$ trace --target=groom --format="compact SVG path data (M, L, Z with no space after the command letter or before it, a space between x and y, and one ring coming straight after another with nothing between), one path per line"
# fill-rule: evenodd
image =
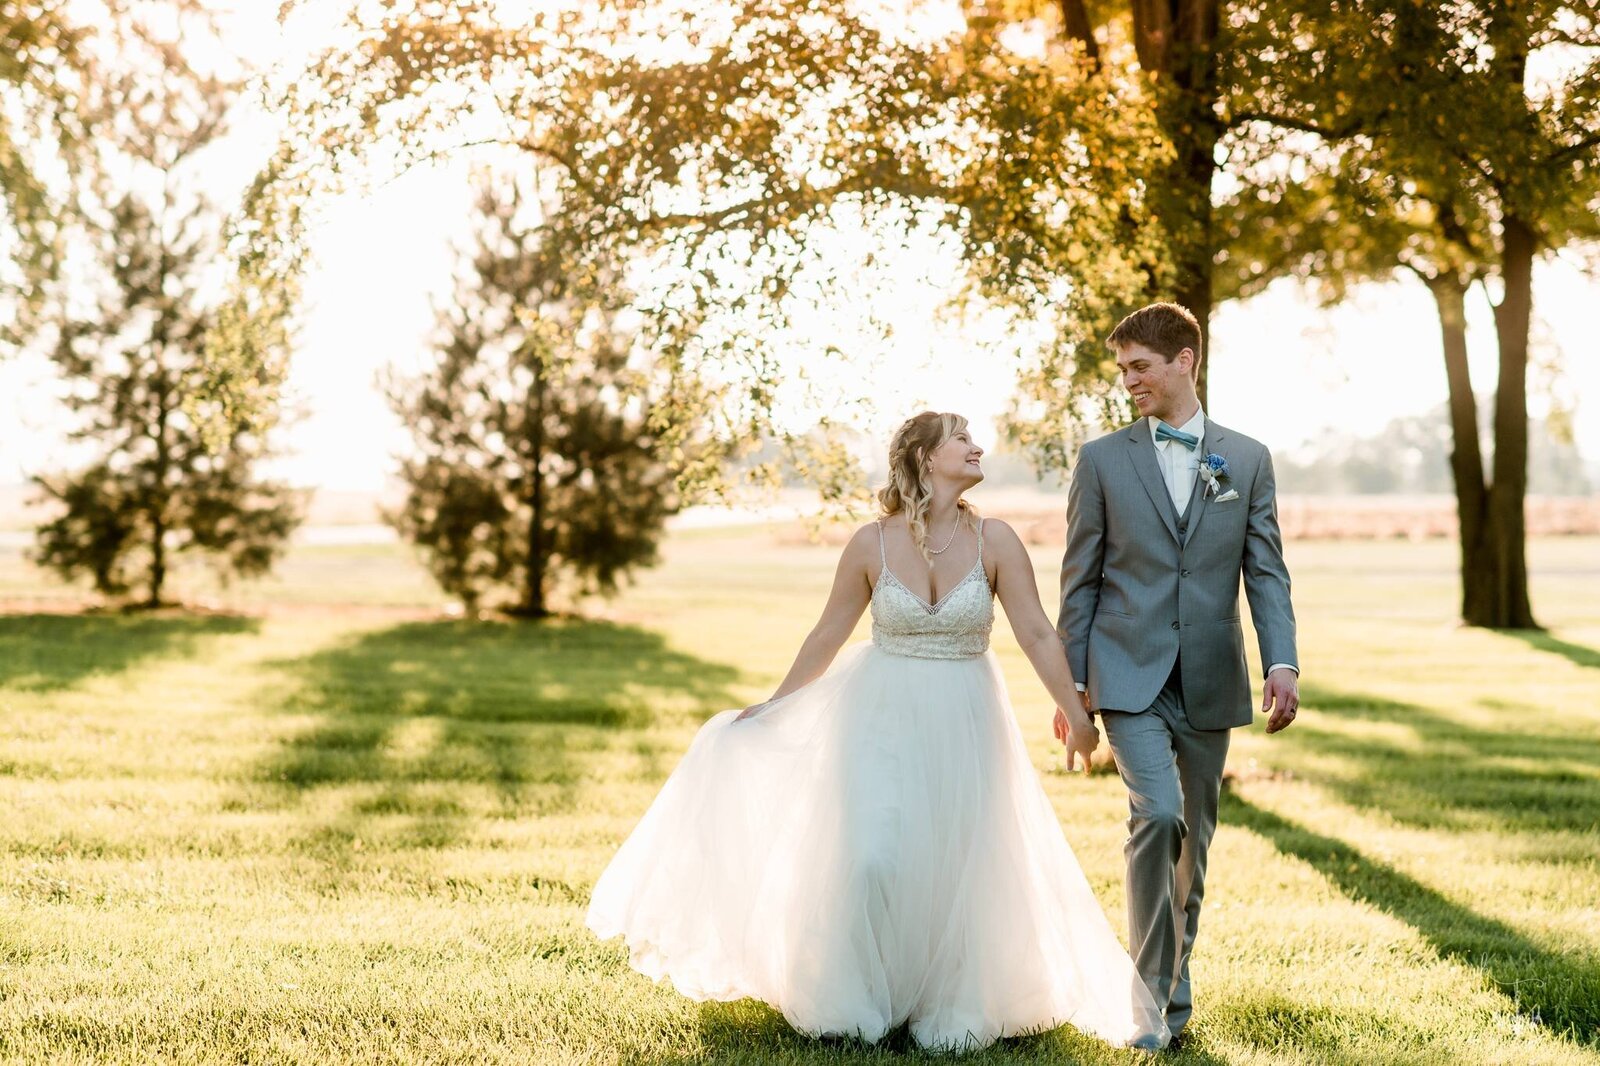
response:
M1221 780L1232 728L1252 722L1250 687L1239 614L1239 584L1243 582L1266 673L1262 710L1271 712L1265 731L1273 734L1294 722L1298 704L1295 623L1277 519L1271 457L1263 444L1205 418L1194 386L1201 355L1200 327L1187 308L1160 302L1133 312L1107 338L1141 420L1082 447L1071 482L1059 630L1088 712L1100 714L1120 774L1129 792L1129 837L1125 847L1131 955L1177 1039L1194 1010L1188 964L1198 925L1208 848L1216 823ZM1067 719L1057 709L1056 736L1067 740Z

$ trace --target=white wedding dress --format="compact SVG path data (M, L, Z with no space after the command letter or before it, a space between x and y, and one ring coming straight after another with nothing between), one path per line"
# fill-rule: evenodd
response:
M1082 873L1028 759L989 640L995 612L984 569L980 523L977 563L936 605L926 604L884 566L871 598L872 640L846 650L827 674L740 722L732 709L710 719L594 888L586 923L602 938L624 935L634 968L696 1000L753 997L773 1005L801 1032L878 1038L904 1022L922 1047L958 1050L1067 1023L1115 1044L1168 1039L1165 1024Z

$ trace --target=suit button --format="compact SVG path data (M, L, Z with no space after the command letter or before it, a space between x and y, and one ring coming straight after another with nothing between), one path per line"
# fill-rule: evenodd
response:
M1172 630L1177 630L1181 627L1178 621L1173 621L1171 625Z
M1180 572L1181 577L1186 577L1190 576L1190 570L1186 569L1182 569Z

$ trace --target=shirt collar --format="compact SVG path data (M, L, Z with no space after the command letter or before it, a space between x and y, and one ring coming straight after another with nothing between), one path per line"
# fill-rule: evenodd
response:
M1205 414L1203 407L1199 407L1188 421L1181 426L1173 427L1179 430L1196 436L1199 440L1196 451L1204 446ZM1154 416L1146 416L1147 421L1151 436L1158 448L1171 442L1155 440L1155 431L1160 419Z

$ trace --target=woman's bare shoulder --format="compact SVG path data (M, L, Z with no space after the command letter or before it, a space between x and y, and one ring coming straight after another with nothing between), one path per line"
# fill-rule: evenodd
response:
M984 543L987 549L997 558L1009 556L1026 558L1026 547L1020 536L1008 522L997 518L985 518L983 520Z
M1021 540L1020 536L1010 524L1004 520L997 518L984 516L980 519L986 540L993 538L997 538L1002 541L1014 541L1020 544Z
M856 527L845 547L844 554L848 557L863 557L869 554L873 560L877 558L880 533L879 521L871 521Z

